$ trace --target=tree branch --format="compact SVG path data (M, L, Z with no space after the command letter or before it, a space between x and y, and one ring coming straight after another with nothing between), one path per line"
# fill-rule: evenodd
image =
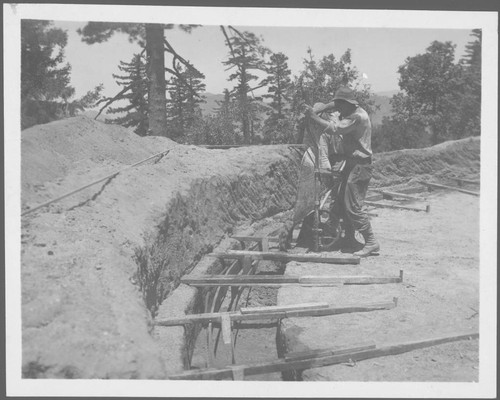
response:
M165 39L164 38L164 43L166 48L165 50L174 56L174 64L177 59L179 61L189 69L199 75L199 77L203 77L205 76L188 61L178 54L173 48L169 42Z
M220 27L225 37L226 41L227 44L233 57L234 58L236 59L237 57L235 53L229 37L224 27L224 26L221 25ZM240 72L241 74L241 68L240 64L233 64L233 66L236 66ZM229 69L232 68L231 66Z
M179 79L193 95L199 98L201 98L201 97L189 84L176 69L174 70L170 68L166 67L165 70Z
M123 95L132 87L132 83L123 89L116 95L112 98L104 98L98 101L96 105L97 105L105 101L106 101L106 104L100 109L98 113L94 119L97 120L97 119L104 109L117 100Z

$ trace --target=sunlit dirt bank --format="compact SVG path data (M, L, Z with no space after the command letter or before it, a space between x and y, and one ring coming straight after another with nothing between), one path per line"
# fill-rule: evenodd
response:
M290 209L294 203L300 152L286 145L249 147L224 150L210 150L195 146L179 145L165 138L137 136L130 130L80 116L30 128L21 133L22 212L115 172L157 153L170 149L169 153L123 172L49 206L22 217L21 258L22 306L22 365L24 378L134 378L163 379L183 369L196 335L186 334L183 328L154 329L152 318L200 311L200 296L195 289L179 283L180 277L196 268L198 272L216 272L220 267L214 259L206 256L217 245L228 248L237 244L228 238L232 232ZM446 143L429 149L401 151L377 155L372 186L410 185L420 179L443 179L456 175L477 179L479 172L479 138ZM387 252L392 251L389 237L383 240Z

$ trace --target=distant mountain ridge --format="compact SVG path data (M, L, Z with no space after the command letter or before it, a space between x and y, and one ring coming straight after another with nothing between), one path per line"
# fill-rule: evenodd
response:
M398 90L393 90L391 91L386 91L374 93L375 105L380 106L379 110L375 111L371 116L371 120L373 125L380 125L384 117L392 115L392 109L390 104L390 100L394 94L398 93ZM215 94L208 92L206 92L202 95L206 103L201 103L200 106L203 115L209 115L215 113L219 106L217 102L219 101L223 101L224 97L224 94Z

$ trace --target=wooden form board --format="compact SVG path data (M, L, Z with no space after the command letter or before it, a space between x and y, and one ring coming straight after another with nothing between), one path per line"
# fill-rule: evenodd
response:
M418 208L412 207L393 204L386 204L368 201L366 201L363 203L369 206L384 208L397 209L412 211L421 212L430 212L430 207L428 204L425 209Z
M286 361L295 361L308 359L312 358L343 354L360 351L374 349L376 348L376 343L372 341L364 343L354 344L348 348L340 347L336 347L325 349L319 349L296 352L287 353L284 357Z
M390 302L370 303L347 305L339 307L330 306L324 307L321 303L319 307L308 307L300 309L290 309L290 306L282 306L282 309L267 311L260 310L256 312L252 312L249 308L245 314L239 311L212 313L192 314L181 317L176 317L153 321L155 326L178 326L196 323L207 323L216 322L221 323L223 314L229 316L231 321L252 321L266 319L276 319L296 317L323 316L357 312L365 312L395 308L397 304L397 299L395 298Z
M406 342L383 346L374 348L368 344L369 348L362 348L360 351L360 346L340 348L333 348L330 354L324 355L324 352L317 355L313 354L309 357L294 359L290 359L282 358L275 361L218 368L192 370L170 376L169 379L180 380L209 380L232 379L236 378L241 379L245 376L295 370L301 370L349 362L355 362L377 357L390 356L451 342L465 340L470 340L479 338L479 333L475 332L470 332L456 335L432 338L416 341ZM238 370L236 376L232 371Z
M216 286L280 286L292 284L303 284L320 286L337 285L352 285L377 284L400 283L403 279L403 272L401 269L399 277L380 277L363 275L353 276L330 276L320 275L316 276L310 275L303 276L289 275L208 275L192 276L188 275L181 278L182 283L197 287Z
M209 255L220 258L233 259L239 259L245 257L250 257L255 260L266 260L286 262L292 261L337 264L360 264L360 257L351 255L343 255L329 256L321 254L307 253L296 253L274 252L261 252L253 251L231 250L226 251L228 252L212 253Z
M421 181L418 182L421 183L421 184L432 188L437 188L444 189L453 190L472 195L477 196L481 195L480 194L479 192L475 192L463 189L456 187L439 184L432 183Z
M284 311L295 311L315 309L323 309L329 307L328 303L324 302L312 302L314 303L309 303L295 304L280 306L251 307L246 307L240 309L241 314L264 313L268 313Z
M400 198L420 201L425 199L420 197L414 196L408 194L395 192L378 189L371 189L374 191L379 193L383 196L382 197L386 196L392 198Z

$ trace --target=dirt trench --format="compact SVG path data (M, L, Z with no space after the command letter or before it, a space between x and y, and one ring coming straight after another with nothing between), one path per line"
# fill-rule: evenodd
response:
M442 181L454 176L468 177L474 179L478 177L479 169L479 143L473 139L459 143L451 143L424 150L411 150L380 155L376 158L374 187L387 187L388 182L393 183L389 190L397 190L403 187L415 186L419 180L436 179ZM296 323L305 326L313 323L307 318L302 321L285 321L281 324L256 324L252 329L238 331L238 343L235 350L237 363L245 363L271 361L289 351L303 350L307 345L297 344L300 340L295 331ZM184 331L184 342L178 340L177 344L185 347L182 355L184 368L203 368L209 365L207 358L207 328L203 329L198 328ZM459 202L453 196L451 202L446 208L439 205L446 198L439 194L427 194L428 198L433 198L433 204L437 204L438 213L419 220L418 216L413 215L409 223L414 229L432 230L432 218L443 220L453 218L451 204L458 208L466 206L470 214L470 220L477 220L478 211L475 205L463 203L462 195L458 195ZM477 348L473 345L461 350L469 362L457 372L457 369L447 376L445 371L434 375L418 373L418 367L411 366L414 370L412 375L407 374L403 380L410 376L414 379L424 378L434 380L445 379L450 380L457 379L472 380L477 379ZM293 292L287 297L286 290L271 288L244 289L248 304L255 306L273 305L297 301L299 293ZM301 371L289 374L272 374L246 377L247 380L282 380L303 380L310 376L314 376L314 372L302 375ZM398 235L404 234L407 212L400 212L394 211L382 211L388 225L395 224L403 229L399 232L397 227L393 234ZM232 364L230 347L225 347L218 342L218 351L213 365L220 367ZM285 269L293 274L298 267L279 266L262 262L256 273L283 273ZM466 229L468 243L473 257L477 249L477 236L474 229ZM477 292L472 284L472 290L459 312L463 313L463 308L477 307ZM190 294L199 300L197 307L191 307L192 312L209 312L203 308L201 299L208 294L205 290ZM193 272L197 274L212 273L220 273L220 263L217 269L198 268ZM157 337L164 343L172 340L165 328L158 328L163 332ZM162 317L173 316L166 310L174 304L167 300L163 308ZM269 217L266 222L268 232L276 227L276 221ZM305 301L318 301L311 292L315 289L310 289ZM389 251L392 265L394 256L399 252L391 247ZM290 213L286 216L276 216L282 223L292 217ZM260 228L250 227L259 235L263 233L261 220ZM384 369L382 376L374 375L376 379L387 379L387 373ZM435 246L443 245L437 236L433 238ZM477 277L472 270L472 275L466 278L475 281ZM414 314L421 312L416 306L412 305ZM311 344L315 344L313 328L311 335ZM328 337L329 327L321 327ZM406 260L406 253L401 253L401 261ZM457 283L452 280L450 290L454 293L453 285ZM217 250L239 245L234 240L232 245ZM400 365L404 357L396 360L396 364ZM310 274L312 270L305 268L306 274ZM393 169L393 164L399 165L399 169ZM246 235L250 233L238 231L237 233ZM407 176L403 178L401 171L406 172ZM325 295L320 293L319 298L325 299ZM425 368L437 365L432 362ZM443 225L443 232L450 228ZM349 379L353 376L348 374L344 379ZM378 288L381 293L387 288ZM430 226L422 226L422 221ZM224 302L220 310L225 310ZM176 334L181 335L180 327ZM429 355L437 352L427 351ZM325 343L334 343L326 339ZM373 314L380 317L380 312ZM469 326L474 327L474 320ZM415 174L408 173L413 169ZM171 350L164 353L172 354ZM440 332L437 328L433 332ZM305 329L301 327L298 332ZM385 175L380 173L385 170ZM214 332L219 332L217 327Z
M152 319L198 311L201 306L195 289L178 283L181 276L195 269L202 272L215 272L221 267L205 256L216 246L233 247L237 243L227 238L234 230L249 227L252 222L262 221L293 206L297 176L298 153L287 146L262 146L225 150L211 150L177 144L165 138L139 138L128 129L107 125L81 116L32 128L22 132L22 188L21 203L24 210L165 149L171 150L167 157L131 170L22 219L21 234L22 336L23 376L33 378L119 378L162 379L183 369L193 335L185 335L183 328L169 328L168 333L153 329ZM389 181L403 184L415 179L459 173L465 177L477 174L479 163L479 139L467 139L427 149L376 155L374 186L386 186Z
M152 319L164 297L175 304L168 312L191 310L181 294L191 290L181 287L173 292L181 276L191 270L200 259L230 233L235 225L244 225L289 208L293 205L298 155L285 145L224 150L209 150L193 146L178 145L166 138L139 138L128 129L107 125L81 116L29 129L22 132L22 181L21 203L23 211L68 192L162 150L171 149L167 156L134 168L22 218L21 231L22 345L23 376L33 378L118 378L165 379L170 366L180 360L174 350L163 357L153 332Z

